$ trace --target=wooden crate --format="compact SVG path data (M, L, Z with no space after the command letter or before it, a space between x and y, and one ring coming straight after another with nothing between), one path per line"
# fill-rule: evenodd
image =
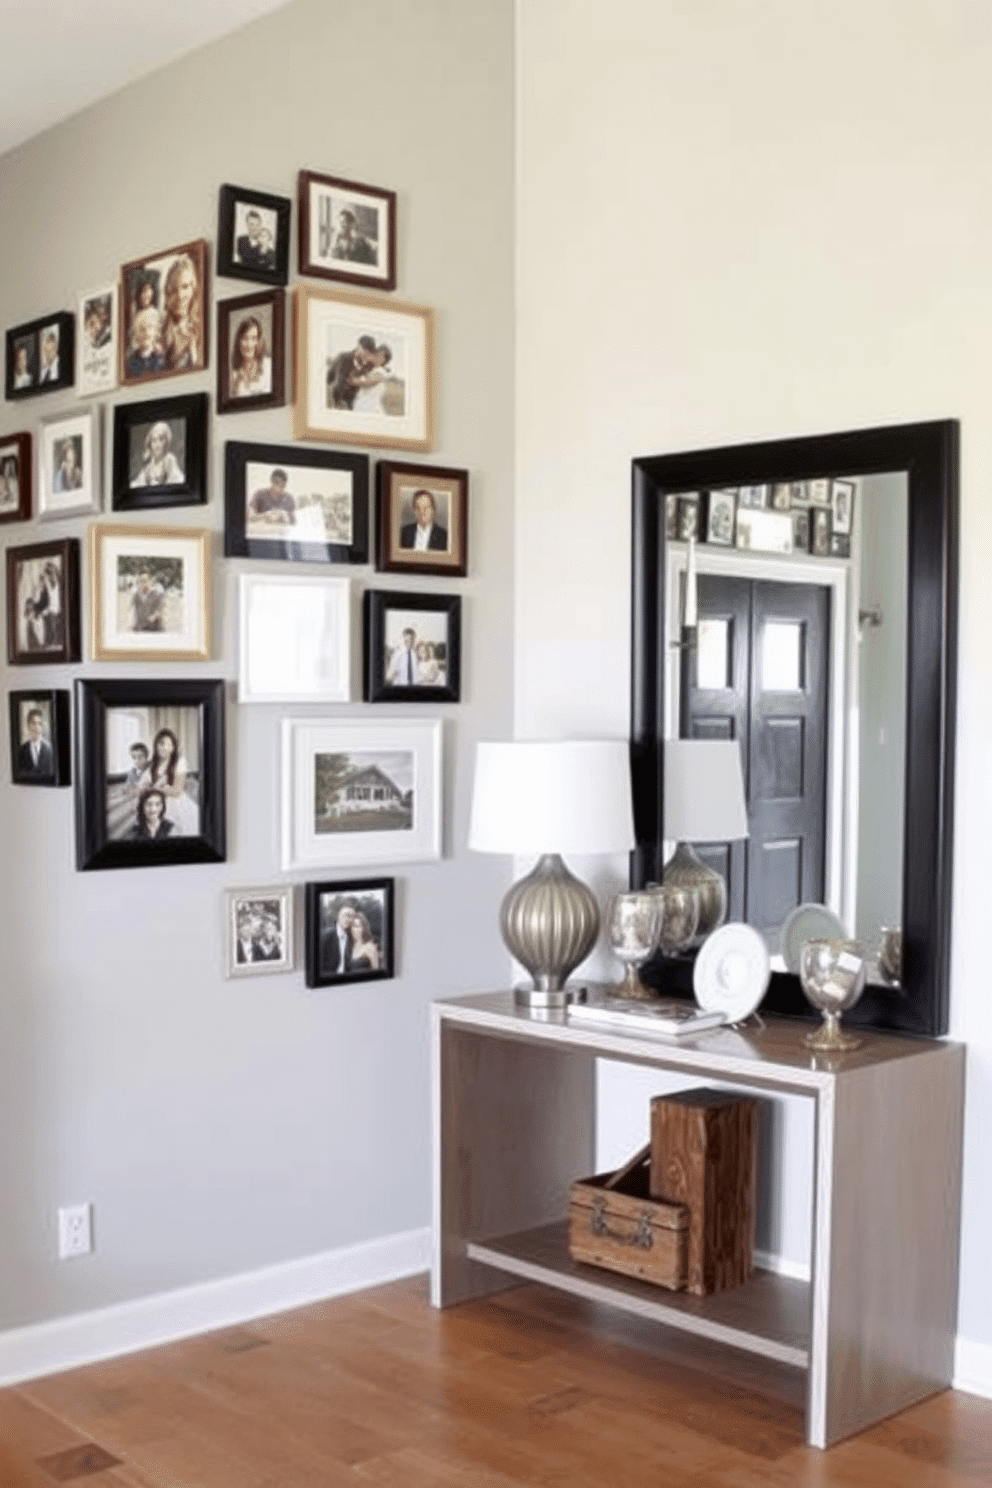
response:
M756 1150L758 1105L754 1098L702 1087L651 1100L651 1133L650 1196L657 1200L687 1205L690 1213L686 1290L704 1296L740 1285L752 1274L755 1213Z
M571 1183L569 1213L569 1250L573 1260L601 1267L677 1291L685 1285L689 1211L684 1204L652 1201L649 1190L650 1144L616 1173L599 1175Z

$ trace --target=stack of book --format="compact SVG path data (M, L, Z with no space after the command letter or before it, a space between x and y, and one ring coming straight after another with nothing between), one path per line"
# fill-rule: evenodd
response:
M704 1012L696 1004L672 1000L644 1001L618 995L608 995L594 1001L571 1003L568 1008L568 1020L578 1025L612 1029L667 1039L680 1039L723 1025L728 1021L721 1012Z

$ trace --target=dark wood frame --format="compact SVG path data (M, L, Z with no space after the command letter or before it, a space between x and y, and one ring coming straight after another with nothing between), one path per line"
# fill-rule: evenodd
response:
M219 191L216 273L221 276L263 283L275 287L286 286L288 279L290 221L292 204L289 198L256 191L224 183ZM239 203L275 212L277 219L277 232L275 248L275 267L270 271L252 268L234 260L236 207Z
M79 871L225 861L225 839L224 681L220 680L121 680L100 678L75 681L76 866ZM107 708L131 705L197 707L200 711L200 834L196 837L167 837L159 843L125 839L108 839L106 831L106 750L105 717Z
M367 184L344 180L307 170L301 170L298 175L298 262L300 274L357 285L373 290L394 290L396 283L396 192ZM388 239L382 273L359 274L346 268L332 269L320 263L314 263L309 256L310 226L310 189L315 183L341 193L357 193L376 198L384 205Z
M209 334L210 312L209 275L209 245L206 239L199 239L150 253L122 265L119 277L118 380L121 389L139 386L147 382L169 377L192 375L205 371L209 364ZM129 274L161 259L180 256L184 254L194 260L200 279L202 322L202 357L199 365L189 369L169 368L129 376L126 367L131 328L128 310L127 281Z
M11 756L11 780L14 785L38 786L47 788L68 786L71 782L71 741L69 692L65 690L39 688L12 691L8 695ZM52 777L44 778L19 774L17 760L21 743L19 714L22 703L45 702L50 709L51 735L49 740L53 755L53 772Z
M637 846L631 860L631 883L639 887L662 874L665 562L664 499L668 491L799 478L906 471L908 475L908 530L906 750L903 869L903 982L897 989L870 985L845 1022L936 1037L948 1029L952 894L958 517L958 422L946 420L648 457L633 461L632 710L631 752ZM763 1006L772 1012L813 1017L796 977L775 973ZM666 994L692 996L691 962L688 958L666 976L659 962L647 971L648 981L664 981Z
M32 436L28 431L0 436L0 460L5 459L4 450L9 446L17 445L16 453L18 464L19 503L17 509L5 514L0 514L0 524L30 519L32 507L32 488L33 466Z
M363 564L368 562L370 461L368 456L348 452L319 450L297 445L280 445L228 442L225 447L225 512L224 555L230 557L306 562ZM350 471L352 478L352 544L288 541L263 541L246 536L246 475L249 462L284 466L287 470L313 468Z
M72 387L75 379L75 313L62 311L53 313L8 329L6 333L6 364L5 395L8 400L15 401ZM35 380L29 388L14 389L14 361L15 341L31 333L36 339L36 369L40 370L40 346L38 339L40 332L51 325L58 325L60 375L56 381L40 384Z
M468 545L468 473L466 469L432 466L416 463L382 460L376 466L376 567L378 571L459 577L466 576ZM426 487L433 485L448 486L450 503L449 528L450 554L431 555L398 548L392 540L398 483L404 477Z
M222 413L248 412L285 406L285 333L285 291L278 288L254 294L217 302L217 412ZM271 391L250 397L236 397L231 394L231 320L237 312L265 305L270 306L272 313Z
M410 593L368 590L363 597L363 699L369 702L458 702L460 698L461 641L460 636L461 596L448 594ZM445 615L447 619L445 682L444 686L415 684L403 686L392 685L386 682L384 660L386 618L388 611L398 609Z
M205 392L168 398L114 405L112 509L130 511L168 507L207 504L207 430L208 396ZM130 484L130 433L134 424L182 418L186 426L185 481L171 485L132 488Z
M311 988L342 985L375 980L387 980L395 977L394 898L394 879L390 877L373 879L347 879L329 882L310 882L305 885L305 984ZM384 891L383 966L378 970L348 972L336 975L322 974L320 967L320 899L329 894L359 894L365 891Z
M79 569L80 559L78 539L70 538L8 548L6 554L7 618L7 652L9 665L54 665L79 662L81 655L80 598ZM61 648L38 653L18 651L16 639L17 621L16 566L20 561L56 557L62 560L64 640Z

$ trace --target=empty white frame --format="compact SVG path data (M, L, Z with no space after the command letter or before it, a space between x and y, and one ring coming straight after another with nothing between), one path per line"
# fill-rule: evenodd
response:
M244 574L239 576L239 702L346 702L350 700L351 644L351 588L349 579Z

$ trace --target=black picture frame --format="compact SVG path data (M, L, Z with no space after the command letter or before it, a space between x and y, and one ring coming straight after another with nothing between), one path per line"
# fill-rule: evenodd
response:
M218 413L240 413L285 406L285 293L281 288L217 302L217 409ZM267 352L269 359L268 385L259 391L242 394L235 392L235 348L243 326L247 320L257 327L263 356ZM268 328L268 341L264 338Z
M32 437L29 431L0 436L0 520L2 524L30 519L32 507ZM17 482L16 492L12 495L9 484L11 477Z
M226 860L225 795L224 684L221 679L163 680L93 678L75 680L75 780L76 868L81 871L175 865ZM156 842L109 835L108 824L107 713L112 708L176 710L182 708L197 710L198 784L199 834L171 835Z
M257 444L231 441L225 445L225 556L296 562L363 564L368 562L370 461L367 455L336 451L318 450L298 445ZM290 524L272 525L273 537L263 536L261 524L252 532L248 506L264 490L273 491L272 478L277 471L288 477L283 491L293 498L294 512L299 510L293 487L314 507L318 492L304 492L299 484L307 471L320 472L318 484L340 488L339 493L324 497L333 501L347 494L350 502L350 541L334 540L341 535L330 523L336 520L335 513L324 510L324 537L293 518L292 526L303 536L289 537ZM254 488L255 479L269 481L268 487ZM271 509L278 515L278 505Z
M207 430L208 396L205 392L187 395L120 404L114 406L112 499L112 509L127 511L207 504ZM159 457L150 443L157 425L164 425L171 441ZM135 477L136 457L134 438L144 428L146 432L143 443L144 461ZM177 428L182 424L182 452L178 453Z
M230 184L223 184L219 190L216 271L219 276L256 282L276 287L285 287L288 281L291 199ZM263 231L275 228L271 267L264 246L258 251L240 245L240 238L249 236L238 232L242 217L253 210L262 218Z
M394 879L388 878L348 879L326 882L313 882L305 884L305 982L312 988L395 978L394 901ZM376 967L363 965L340 970L332 969L332 963L338 962L339 942L331 927L332 914L335 925L340 908L347 903L365 916L380 964Z
M27 689L8 693L12 784L19 785L49 787L64 787L71 783L70 695L66 689ZM41 736L42 747L35 761L29 732L31 712L41 710L48 732L43 726Z
M923 1036L942 1036L948 1029L953 841L959 425L955 419L861 430L634 459L632 467L633 528L631 765L637 847L631 857L631 882L636 888L661 879L663 868L663 819L665 547L664 518L666 492L691 487L906 471L908 488L906 739L903 869L903 973L900 987L884 988L871 982L845 1022ZM774 972L763 1009L793 1016L814 1017L796 976ZM658 963L642 972L650 982L664 981L666 995L692 997L692 961L688 957L664 976Z
M376 567L379 572L412 573L432 576L461 577L466 576L468 557L468 470L381 459L376 466ZM421 491L426 491L433 502L439 531L444 534L436 547L419 551L415 547L415 513L412 502Z
M5 398L14 401L73 387L75 375L75 317L73 313L60 311L8 329L6 333L6 361ZM49 332L56 333L58 374L53 377L45 375L44 359L46 338ZM21 348L25 352L31 380L25 381L17 363Z
M363 595L363 699L369 702L458 702L460 698L460 642L461 596L451 594L409 593L369 590ZM439 675L439 681L400 682L401 671L387 663L387 653L399 654L398 666L405 657L414 676L423 676L423 668L433 668ZM429 629L436 633L443 628L443 640L416 635L417 626L401 625L406 616L438 616ZM409 628L414 631L414 644L403 651L391 640L391 632L398 622L403 635ZM419 656L420 645L430 645L432 655ZM390 624L391 613L398 617Z
M8 548L6 554L7 612L7 654L9 665L47 665L79 662L81 654L79 558L79 539L71 538ZM47 596L39 592L47 585L44 576L45 564L57 563L56 584L47 586Z

